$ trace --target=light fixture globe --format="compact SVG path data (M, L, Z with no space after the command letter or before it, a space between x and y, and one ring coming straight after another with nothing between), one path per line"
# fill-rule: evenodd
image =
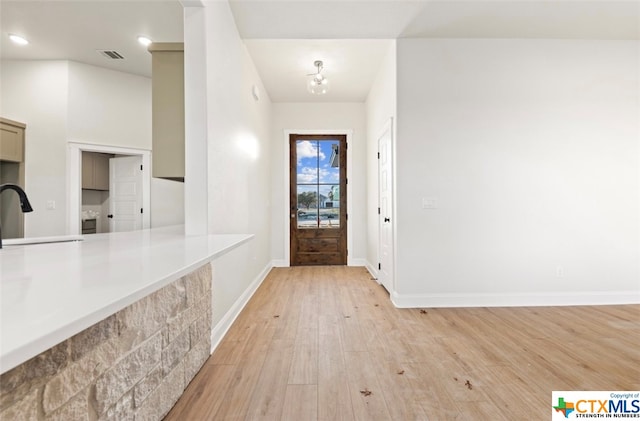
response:
M327 93L329 88L329 81L321 72L323 68L323 62L319 60L314 62L314 66L317 67L317 73L307 75L307 88L308 92L318 95L322 95Z

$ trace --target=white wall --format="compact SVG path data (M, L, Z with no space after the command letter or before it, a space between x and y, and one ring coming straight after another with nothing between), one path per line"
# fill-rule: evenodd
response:
M151 177L151 228L184 224L185 220L184 203L184 183L175 181Z
M144 77L75 62L69 62L68 139L71 141L152 150L151 116L151 78Z
M255 233L255 238L247 244L214 262L213 324L218 327L226 322L236 305L261 279L265 271L270 268L270 199L270 135L271 103L254 66L237 31L234 20L227 2L207 2L205 9L207 60L207 78L206 82L208 133L209 229L210 233ZM253 99L251 89L255 83L263 94L258 102Z
M353 136L348 147L348 154L351 158L351 176L347 187L351 193L351 210L348 221L352 230L352 246L349 250L349 258L356 264L364 264L366 253L366 196L367 192L366 171L366 123L364 103L274 103L273 108L273 122L270 149L272 164L271 184L270 182L272 208L271 221L272 230L271 247L273 259L284 264L285 254L285 215L289 215L287 207L289 191L285 189L285 179L289 170L289 162L285 160L285 146L285 130L353 130Z
M111 146L117 146L145 150L152 150L152 133L151 78L115 71L75 62L69 62L69 112L68 137L71 141ZM151 227L158 227L170 225L179 225L184 223L184 184L168 180L151 178ZM104 217L103 230L108 231L108 222Z
M25 189L34 211L25 215L25 237L44 236L64 234L67 222L66 171L66 156L69 64L65 61L14 61L2 60L0 64L0 116L27 124L25 138ZM55 201L55 209L46 210L47 201Z
M366 151L367 199L367 227L366 234L367 242L366 257L369 269L375 276L379 261L379 254L378 243L379 239L378 216L377 210L378 206L378 140L388 120L393 119L393 138L395 138L396 102L396 45L395 40L391 45L381 65L375 80L368 95L366 103L367 139Z
M0 115L27 124L26 135L26 190L35 211L25 216L25 237L59 235L67 233L67 141L151 150L151 80L147 78L74 62L62 61L19 61L3 60L1 64ZM175 203L183 200L182 186L167 185L161 182L155 184L153 189L158 197L152 199L152 215L156 213L154 220L169 223L183 223L183 212L174 214L174 209L163 202ZM55 210L45 209L48 201L55 201Z
M533 40L433 40L403 39L397 41L398 81L397 161L398 209L397 292L393 299L400 306L595 303L639 301L639 141L640 49L637 41ZM421 209L422 197L436 200L437 209Z

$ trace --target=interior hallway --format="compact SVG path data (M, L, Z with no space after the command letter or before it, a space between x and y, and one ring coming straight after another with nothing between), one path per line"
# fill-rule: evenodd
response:
M395 309L386 292L363 267L298 267L273 269L166 419L171 420L224 420L228 419L297 420L470 420L550 419L552 390L640 390L640 306L424 309Z

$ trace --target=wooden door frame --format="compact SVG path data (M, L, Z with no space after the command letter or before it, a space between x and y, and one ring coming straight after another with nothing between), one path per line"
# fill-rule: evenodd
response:
M150 210L143 213L142 229L147 229L151 226L150 222L151 212L150 200L151 184L151 151L141 149L101 145L76 142L68 142L67 186L68 198L68 207L67 234L74 235L82 234L81 227L82 197L81 191L82 187L81 164L83 151L107 153L119 155L142 155L143 171L143 208Z
M284 147L284 178L283 191L285 195L283 212L284 234L284 259L277 266L290 267L290 199L289 195L290 187L290 151L289 149L290 135L295 134L311 135L315 134L320 135L345 135L347 144L349 146L353 137L353 130L349 129L337 129L333 130L329 129L316 130L304 129L285 129L283 141ZM347 250L353 251L353 221L347 224ZM347 215L353 215L352 208L353 204L352 195L352 188L347 188ZM347 180L352 179L352 157L353 153L347 153ZM353 266L354 263L351 251L347 257L347 266Z

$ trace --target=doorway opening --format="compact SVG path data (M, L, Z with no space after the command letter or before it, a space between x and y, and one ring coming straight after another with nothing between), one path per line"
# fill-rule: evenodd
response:
M82 151L82 188L81 192L82 214L81 220L82 228L82 234L90 234L137 230L141 229L143 212L142 199L142 157L138 155L124 155Z
M347 140L345 135L291 134L289 139L290 203L290 266L309 265L347 265Z
M70 142L69 147L68 189L69 193L69 209L68 232L72 234L86 234L121 231L127 231L150 228L150 151L137 149Z

